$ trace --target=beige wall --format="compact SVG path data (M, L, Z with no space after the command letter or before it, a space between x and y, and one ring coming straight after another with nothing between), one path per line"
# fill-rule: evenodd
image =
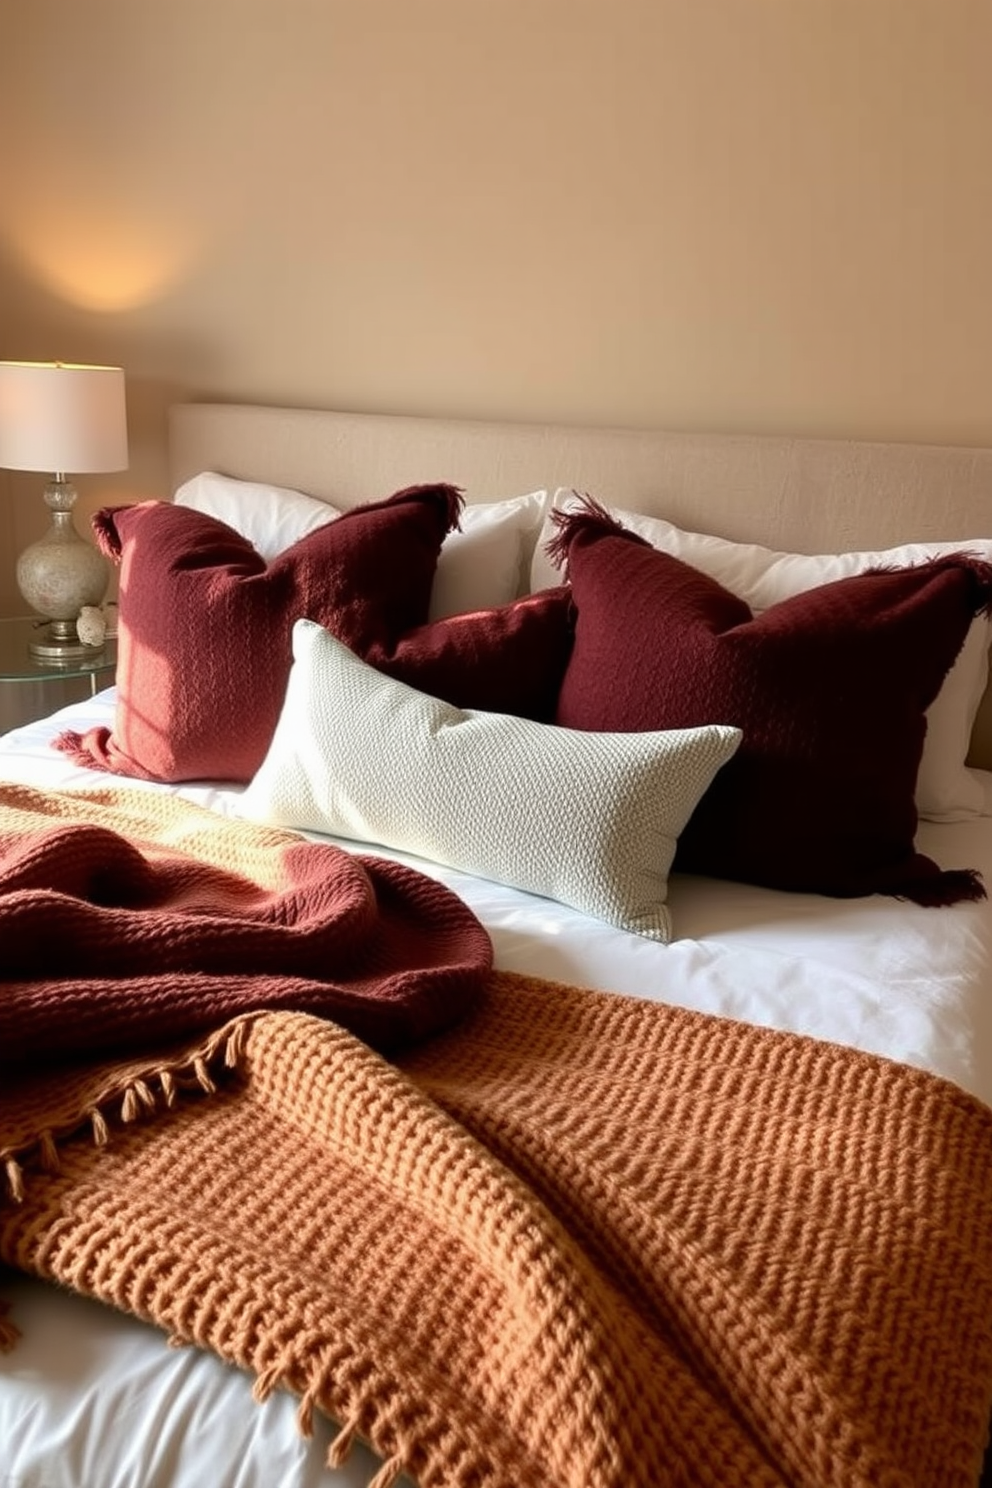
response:
M126 477L80 481L86 510L103 498L164 493L164 407L181 395L392 411L992 444L992 3L976 0L0 0L0 357L118 361L128 370L133 466ZM0 608L13 604L10 556L44 526L33 477L1 476Z

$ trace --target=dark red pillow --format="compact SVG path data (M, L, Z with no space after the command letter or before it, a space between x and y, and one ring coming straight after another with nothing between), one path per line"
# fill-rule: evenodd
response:
M943 871L915 850L915 783L924 741L925 716L961 646L974 616L992 600L992 566L961 554L941 557L916 567L864 573L799 594L757 615L714 580L623 529L592 502L584 510L556 516L559 531L549 548L567 566L576 612L574 645L560 694L556 723L578 729L634 731L724 723L743 729L742 745L711 786L679 839L676 869L843 897L882 891L929 904L985 896L976 873Z
M454 486L440 484L408 488L385 500L354 509L303 538L268 564L248 541L214 517L169 503L153 502L99 511L93 523L100 547L121 565L116 713L113 727L60 735L55 745L86 765L129 776L175 782L196 779L248 781L264 757L280 711L291 664L291 631L295 619L305 617L323 625L361 656L376 647L389 652L401 635L426 622L437 560L444 537L457 520L462 498Z
M566 586L534 594L501 607L445 617L408 633L388 655L375 646L366 654L365 660L394 678L461 708L506 713L543 722L552 722L573 639L571 594Z

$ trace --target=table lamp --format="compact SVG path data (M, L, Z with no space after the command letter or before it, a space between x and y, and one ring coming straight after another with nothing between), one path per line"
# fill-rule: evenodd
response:
M24 601L47 621L30 644L31 652L52 661L69 660L92 654L95 648L80 642L75 623L83 606L101 605L108 584L109 566L95 546L78 535L71 512L77 494L66 474L109 472L127 469L128 457L124 374L122 368L54 363L0 362L0 468L53 473L43 497L53 516L49 532L19 555L16 580Z

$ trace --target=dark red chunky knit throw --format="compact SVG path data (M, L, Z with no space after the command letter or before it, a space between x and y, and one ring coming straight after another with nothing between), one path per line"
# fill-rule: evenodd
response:
M5 784L0 791L0 1067L17 1067L41 1051L47 1059L146 1047L209 1030L233 1015L258 1009L307 1011L332 1018L380 1050L405 1046L458 1020L473 1004L492 962L490 938L470 910L444 886L401 865L302 840L295 834L230 819L176 798L133 788L58 794Z

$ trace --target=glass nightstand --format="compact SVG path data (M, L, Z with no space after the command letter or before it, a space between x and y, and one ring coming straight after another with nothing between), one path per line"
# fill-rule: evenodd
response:
M36 657L29 652L29 643L40 621L29 617L0 618L0 733L33 721L96 692L112 683L117 659L117 639L109 639L91 655L62 662Z

